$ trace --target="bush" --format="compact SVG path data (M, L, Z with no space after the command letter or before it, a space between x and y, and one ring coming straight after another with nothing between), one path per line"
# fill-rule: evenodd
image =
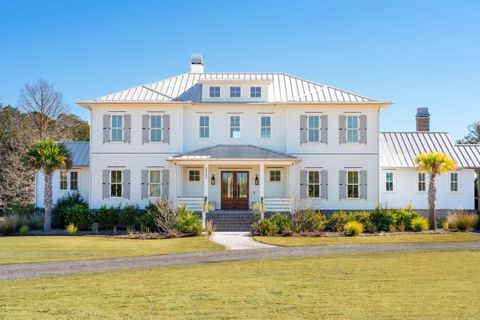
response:
M420 216L419 216L412 219L411 224L412 230L417 232L420 231L424 231L428 229L429 225L428 221L424 218Z
M23 217L15 213L13 215L12 213L8 215L0 218L0 234L12 234L19 230L22 225L26 225L29 229L40 228L43 226L43 217L39 216Z
M389 231L389 229L390 225L395 224L395 218L393 212L393 210L387 209L383 209L379 206L377 206L375 210L370 214L370 220L372 224L374 229L373 231Z
M205 229L208 235L211 236L213 232L215 232L216 227L214 226L216 225L214 225L212 220L208 220L206 224L206 225Z
M68 224L65 220L66 214L65 209L72 207L76 205L80 205L88 209L88 203L82 198L78 192L74 192L67 195L59 199L52 210L52 223L53 227L60 228L64 228Z
M67 225L72 224L76 226L80 229L85 229L89 228L92 222L88 208L82 205L77 204L70 207L64 208L65 218L65 222Z
M448 214L447 221L449 228L453 229L457 229L466 232L464 231L469 231L473 229L475 227L478 222L479 218L477 214L471 214L460 211L456 212L455 211Z
M22 225L19 230L21 232L19 233L26 234L29 232L29 227L26 225Z
M175 227L177 231L184 234L188 234L201 235L202 231L202 225L200 220L198 216L192 211L187 210L185 206L181 206L183 207L178 208L178 216L175 223Z
M357 221L350 221L345 224L343 233L347 236L354 236L358 235L364 231L364 229L363 224Z
M333 213L330 218L330 222L333 226L336 231L338 232L343 231L344 225L348 222L349 218L349 215L344 211L339 211L334 213Z
M69 224L66 228L66 232L70 235L75 235L77 233L78 229L74 224Z
M106 206L102 206L100 209L96 210L95 214L94 215L94 220L98 223L98 227L103 230L110 230L115 228L119 223L120 208L118 206L117 208L113 207L107 208Z
M287 231L290 231L292 228L292 224L290 218L283 214L277 213L268 218L268 220L269 220L276 226L278 230L277 232L280 233Z
M263 202L257 201L259 202L255 202L252 207L252 212L255 218L258 219L263 218L264 216L265 210L265 206Z
M152 232L157 230L155 218L155 215L153 214L154 208L154 204L149 204L141 215L137 217L137 221L136 223L140 230L140 231L145 232Z
M167 199L162 200L157 202L147 207L147 213L151 214L154 216L156 228L161 232L164 232L170 234L175 234L175 226L178 215L177 211L170 208Z
M254 235L267 236L272 236L278 233L278 228L274 222L272 220L268 219L262 219L252 225L252 232Z
M131 228L135 229L138 225L138 218L142 215L142 211L140 210L138 206L134 206L130 205L124 207L120 209L119 214L119 225L123 226L125 228Z
M325 216L318 211L308 209L301 211L297 212L294 223L294 227L295 231L300 232L320 232L325 230L325 226L329 220Z
M396 226L397 226L400 231L409 230L411 230L411 225L412 219L413 219L419 216L412 208L401 208L392 211Z
M20 204L15 204L11 206L11 208L6 211L6 215L16 215L21 218L31 218L35 212L35 208L33 204L22 205Z
M363 225L364 229L364 231L373 232L375 231L375 228L370 218L370 212L366 211L354 211L356 212L351 212L348 216L348 221L355 221L359 222Z

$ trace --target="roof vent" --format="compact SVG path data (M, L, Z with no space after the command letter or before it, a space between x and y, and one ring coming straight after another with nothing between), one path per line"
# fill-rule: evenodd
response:
M430 115L428 109L429 108L417 108L416 121L416 131L430 131Z
M191 59L191 73L203 73L204 71L204 64L202 55L197 53L193 53Z

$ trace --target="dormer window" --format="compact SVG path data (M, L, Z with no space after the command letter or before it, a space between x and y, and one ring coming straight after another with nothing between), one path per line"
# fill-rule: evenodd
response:
M261 96L261 87L250 87L250 97L253 98L260 98Z
M240 87L236 86L232 86L234 87L230 87L230 97L240 97L241 95L241 91Z
M212 86L210 87L209 88L209 96L212 97L220 97L220 87L218 86Z

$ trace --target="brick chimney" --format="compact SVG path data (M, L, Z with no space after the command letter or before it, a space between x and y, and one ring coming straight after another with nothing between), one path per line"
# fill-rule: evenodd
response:
M430 131L430 115L428 109L429 108L417 108L416 121L416 131Z

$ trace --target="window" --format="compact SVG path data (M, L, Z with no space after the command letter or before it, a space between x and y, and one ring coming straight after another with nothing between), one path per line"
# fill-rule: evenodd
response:
M281 171L279 170L271 170L270 173L270 182L280 182L281 180Z
M150 170L149 173L149 196L152 197L160 197L161 193L161 171L159 170Z
M67 172L65 171L61 171L60 174L60 190L67 190L68 186L67 181Z
M230 87L230 97L240 97L241 95L241 91L240 87Z
M122 197L122 171L120 170L112 170L110 173L111 197Z
M240 117L238 116L231 116L230 119L230 137L233 138L240 138Z
M78 190L78 172L75 171L71 171L70 174L70 190Z
M261 96L261 87L250 87L250 97L253 98L260 98Z
M450 191L453 192L457 192L458 190L458 173L455 172L450 174Z
M202 138L209 138L209 116L200 116L199 121L199 137Z
M393 172L387 172L385 178L386 176L386 191L394 191L393 174Z
M319 116L308 116L308 126L307 130L308 134L308 141L311 142L319 142L320 140L320 129Z
M200 181L200 170L189 170L189 181L196 182Z
M350 143L355 143L359 142L359 117L357 116L347 116L347 129L346 127L347 133L347 142Z
M357 171L347 171L347 197L350 198L359 198L359 172Z
M212 97L220 97L220 87L218 86L211 86L209 89L209 96Z
M150 141L153 142L161 142L162 140L162 116L160 115L151 115L150 118Z
M309 171L308 174L308 192L309 198L319 198L320 194L320 175L319 171Z
M123 142L123 115L112 115L111 120L111 141L114 142Z
M270 138L271 136L271 117L269 116L262 116L261 119L261 138Z
M418 173L418 190L419 192L423 192L426 191L426 174L424 173Z

